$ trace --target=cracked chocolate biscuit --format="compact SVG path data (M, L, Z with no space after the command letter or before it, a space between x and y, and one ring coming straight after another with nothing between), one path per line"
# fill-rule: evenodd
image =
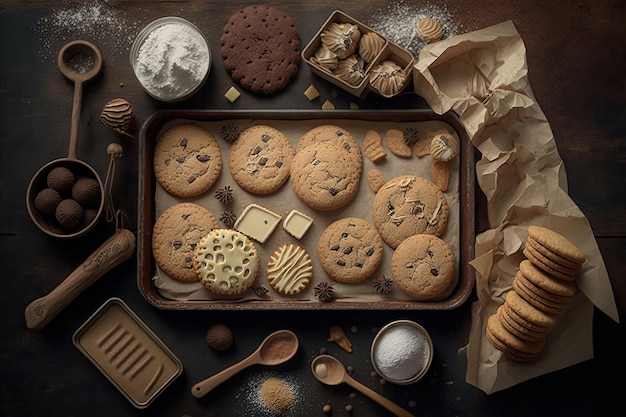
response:
M415 299L425 301L435 299L444 294L454 281L455 275L455 261L452 251L447 243L434 235L418 234L405 239L395 250L391 262L392 276L398 287L406 294Z
M424 178L411 175L403 175L394 178L382 186L375 195L373 206L373 215L374 223L384 241L390 246L395 248L408 237L417 234L430 234L440 237L446 229L448 218L448 205L444 195L434 184Z
M318 256L323 269L335 281L346 283L358 283L368 278L377 270L382 260L383 250L383 242L374 226L362 219L350 217L337 220L328 226L321 235L318 244Z
M165 210L157 219L153 227L152 246L153 255L158 266L169 276L180 281L199 281L193 266L194 251L201 238L212 230L218 227L217 219L211 212L203 207L193 203L184 202L172 206Z
M216 181L220 174L222 165L222 158L219 146L215 138L207 131L198 126L187 124L182 124L166 130L159 138L155 147L153 159L155 176L160 185L169 193L175 196L185 198L196 197L208 191Z
M324 211L331 211L343 207L353 200L357 193L363 166L351 163L351 156L345 148L330 142L319 142L310 145L296 152L291 165L290 178L294 191L304 204L315 210Z
M230 148L228 159L229 169L235 181L245 190L254 194L269 194L279 189L289 178L291 163L295 152L289 140L279 131L271 126L257 125L244 130Z

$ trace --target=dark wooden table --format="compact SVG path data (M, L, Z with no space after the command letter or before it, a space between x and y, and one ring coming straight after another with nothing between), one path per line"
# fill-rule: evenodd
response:
M65 242L46 236L32 224L25 206L25 192L32 175L46 162L67 155L73 87L56 68L56 54L65 42L81 37L99 45L104 55L104 72L97 81L85 87L78 154L104 177L109 160L105 150L109 142L121 142L126 153L118 162L113 194L117 207L129 213L130 228L136 230L137 206L137 143L105 127L97 118L103 105L112 98L123 97L133 104L139 125L153 112L165 108L222 109L320 109L320 100L309 102L301 93L312 82L339 108L346 109L355 98L312 75L304 64L287 90L269 98L245 94L232 105L222 97L231 83L217 53L222 26L235 11L253 1L98 1L77 2L0 0L0 76L2 136L0 140L0 258L2 267L0 367L0 416L120 416L124 415L211 416L258 415L240 394L255 370L244 372L199 401L190 395L191 385L248 354L265 335L276 328L289 328L298 333L303 346L293 364L283 370L301 381L302 415L323 415L322 403L332 403L334 416L348 415L343 406L351 403L354 416L381 416L384 410L346 387L334 390L316 383L308 370L308 363L324 345L330 325L359 329L351 337L356 353L341 357L362 372L374 328L398 318L414 319L429 328L437 351L428 378L406 389L380 384L365 371L363 382L407 407L408 401L415 400L414 414L440 416L613 415L611 410L622 409L626 360L623 354L624 324L616 324L597 310L594 319L594 359L489 395L465 383L466 359L458 350L468 342L471 300L453 311L395 311L373 312L263 311L257 312L161 311L148 304L137 290L135 256L108 274L83 293L43 331L27 330L22 312L28 303L52 290L113 232L112 226L103 221L85 237ZM432 5L444 10L461 33L512 19L526 44L530 80L534 92L551 125L568 174L570 195L590 220L606 263L622 319L626 311L626 224L622 218L626 208L626 49L626 6L619 0L542 1L445 0L437 2L404 1L413 10ZM72 344L72 334L101 304L111 297L121 297L182 360L185 373L144 412L135 410ZM128 51L135 34L152 19L173 14L195 22L208 38L214 54L212 72L203 91L185 103L167 106L149 98L141 89L131 73ZM267 2L292 15L304 45L333 10L339 9L364 22L387 7L388 1L316 1L296 0ZM236 346L221 356L209 350L203 338L208 327L216 321L229 325L235 333ZM425 103L412 94L385 101L372 95L356 102L364 109L422 107ZM79 9L85 12L80 19L67 11ZM486 227L478 221L477 232Z

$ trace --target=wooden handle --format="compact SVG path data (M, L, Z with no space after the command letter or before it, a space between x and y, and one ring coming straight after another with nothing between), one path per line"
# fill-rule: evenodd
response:
M70 130L70 138L68 154L68 159L77 159L78 136L80 119L82 108L82 98L83 84L79 81L75 81L74 86L73 101Z
M233 376L242 370L258 362L258 351L256 351L246 358L230 367L223 370L214 375L203 380L194 385L191 390L191 394L196 398L200 398L204 396L220 384Z
M29 329L41 330L61 311L82 292L107 272L130 257L135 252L135 235L127 229L122 229L117 232L88 257L86 261L72 272L66 279L47 295L32 302L25 309L26 324Z
M390 400L368 387L364 385L352 378L347 378L346 383L356 389L388 410L398 417L414 417L414 415L409 412Z

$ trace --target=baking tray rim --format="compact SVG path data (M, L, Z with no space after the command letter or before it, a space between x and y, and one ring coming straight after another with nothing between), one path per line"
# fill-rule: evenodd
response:
M146 301L154 307L164 310L342 310L449 310L462 306L474 289L475 273L469 262L473 259L475 242L475 182L474 149L470 142L466 131L457 114L451 111L439 114L430 109L385 109L323 110L284 110L280 109L254 110L220 110L166 109L153 112L140 127L138 141L138 203L137 287ZM377 302L357 301L305 302L294 300L215 301L211 300L173 300L160 296L152 281L154 268L151 246L154 206L154 193L155 181L152 164L153 138L164 124L174 119L195 121L214 121L240 119L281 120L291 121L316 119L323 120L343 120L393 121L402 122L439 121L447 123L456 131L460 139L459 200L461 219L459 273L459 282L450 296L440 301L389 300Z

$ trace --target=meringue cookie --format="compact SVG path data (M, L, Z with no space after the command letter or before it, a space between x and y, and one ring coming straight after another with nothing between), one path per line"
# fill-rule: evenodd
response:
M443 27L439 21L431 18L426 17L416 21L417 36L422 40L427 43L431 43L440 40L443 36Z
M322 44L336 54L339 59L344 59L354 54L357 49L359 40L361 36L360 29L355 25L348 23L332 23L320 34Z
M376 57L383 48L385 44L385 39L383 38L375 32L367 32L362 35L358 45L358 52L365 62L369 63L373 62Z

